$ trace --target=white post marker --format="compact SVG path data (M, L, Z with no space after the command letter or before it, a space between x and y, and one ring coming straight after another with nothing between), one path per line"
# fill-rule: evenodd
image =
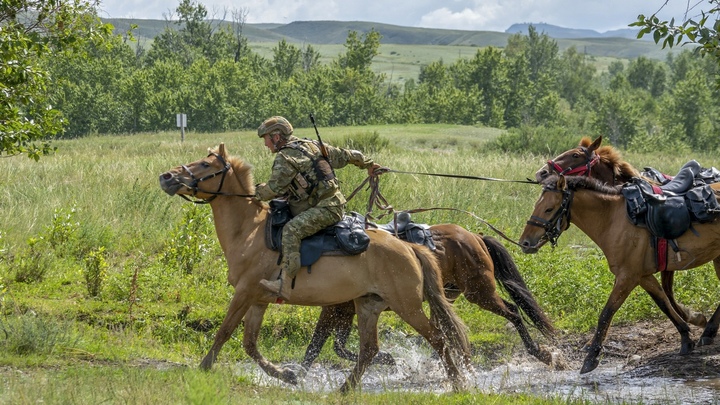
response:
M184 141L185 129L187 126L187 118L186 114L182 113L177 113L179 114L176 114L177 127L181 128L181 142Z

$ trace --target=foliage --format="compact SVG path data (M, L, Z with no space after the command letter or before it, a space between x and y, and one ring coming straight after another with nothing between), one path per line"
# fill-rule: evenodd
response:
M366 132L359 132L346 136L341 140L339 145L351 149L359 150L368 155L373 155L388 148L390 144L390 140L380 136L379 131L370 131Z
M217 246L212 226L212 220L206 207L202 207L197 205L189 205L184 212L182 218L173 231L169 236L163 256L163 263L176 269L185 274L191 274L202 260L207 255Z
M109 266L106 260L106 253L104 247L100 247L91 251L84 257L84 276L89 296L94 297L99 297L105 279L107 275L107 270Z
M4 351L24 356L33 355L50 355L59 350L70 349L76 346L78 338L69 322L59 321L50 318L38 317L31 313L27 313L17 316L3 316L0 320L0 346Z
M43 281L51 266L54 258L52 251L48 251L42 238L28 238L26 249L15 256L13 261L10 265L10 269L14 272L13 281L21 283L35 283Z
M20 0L11 2L4 2L0 12L0 91L3 95L0 105L0 155L24 154L35 160L54 151L48 139L62 132L64 121L58 110L53 107L53 100L48 97L52 81L42 63L43 58L52 58L66 52L70 53L81 50L86 43L102 43L110 34L113 26L102 24L95 14L96 0L56 1L49 2L40 0Z
M720 63L720 35L718 31L718 15L720 15L720 3L716 0L707 0L709 10L700 10L699 19L691 16L677 25L674 18L669 21L662 21L657 16L657 12L649 16L639 14L637 21L633 22L630 26L642 27L638 34L638 38L642 38L646 34L652 34L654 42L658 44L662 41L662 48L690 44L698 45L698 50L703 54L710 55ZM692 5L688 4L688 15ZM686 37L687 41L683 42Z

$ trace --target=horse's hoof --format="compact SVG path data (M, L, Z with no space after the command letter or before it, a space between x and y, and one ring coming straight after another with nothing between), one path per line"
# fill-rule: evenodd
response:
M698 346L705 346L713 344L714 340L712 337L708 337L702 336L701 337L698 342Z
M584 374L592 371L598 367L599 363L599 362L598 358L594 356L590 358L586 358L581 369L580 374Z
M687 323L688 323L695 326L703 328L707 325L707 320L705 316L703 314L699 313L695 313L691 315L690 315L687 321Z
M547 350L540 348L539 348L537 353L535 353L535 356L538 360L547 365L551 365L553 362L553 357L551 353Z
M206 359L205 357L201 363L200 362L199 368L204 371L208 371L212 368L213 362L212 360L208 360L207 356Z
M388 353L384 352L379 352L374 358L372 363L374 364L378 364L392 366L396 366L396 363L393 357L393 356Z
M297 376L295 372L288 368L284 368L281 372L279 376L280 379L284 382L293 385L297 385L298 381Z
M291 371L296 374L296 378L303 378L307 375L308 369L302 365L300 364L291 363L291 364L284 365L286 369Z
M692 341L687 342L689 343L683 344L682 343L681 348L679 352L680 355L687 355L691 353L694 349L696 344Z

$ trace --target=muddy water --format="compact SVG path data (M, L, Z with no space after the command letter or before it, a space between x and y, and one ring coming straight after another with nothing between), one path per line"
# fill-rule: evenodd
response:
M502 366L485 369L479 366L467 376L474 388L484 393L521 393L565 399L582 399L600 403L687 404L720 404L720 375L715 378L690 380L678 378L641 376L628 367L625 361L604 360L596 370L585 375L580 375L577 367L572 366L567 370L556 370L540 363L531 357L521 354ZM390 352L396 359L397 366L371 366L363 377L363 392L406 391L443 393L451 390L441 364L425 346L384 345L384 349ZM315 363L295 389L314 392L327 392L336 390L341 386L353 365L345 362L343 367L331 367L325 364ZM251 377L258 385L292 387L266 375L253 363L238 364L238 373Z

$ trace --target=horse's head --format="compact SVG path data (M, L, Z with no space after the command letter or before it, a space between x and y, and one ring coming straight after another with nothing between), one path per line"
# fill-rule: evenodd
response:
M586 137L583 138L578 146L565 152L550 160L535 173L535 178L539 183L552 174L575 175L588 175L591 169L599 160L599 156L596 152L602 141L602 135L592 142Z
M222 142L216 150L209 150L208 155L204 158L191 163L178 166L160 175L160 187L171 196L176 194L188 200L188 195L196 198L203 202L208 202L220 195L229 195L247 197L254 197L252 186L247 186L239 194L237 190L224 190L226 175L234 168Z
M520 238L519 243L524 253L535 253L549 240L554 247L560 234L570 226L570 204L572 200L572 190L567 186L565 177L561 175L548 177L542 182L543 190L541 195L535 204L533 212Z

